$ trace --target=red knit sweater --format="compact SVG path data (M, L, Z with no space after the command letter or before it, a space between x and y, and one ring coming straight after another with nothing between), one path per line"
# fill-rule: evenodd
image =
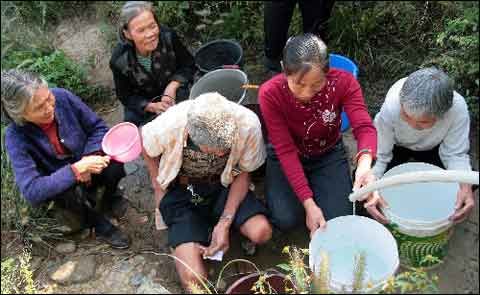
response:
M305 157L321 155L329 151L341 137L340 128L342 106L348 116L359 151L363 149L370 149L374 158L376 154L377 142L376 130L367 111L360 86L352 74L342 70L330 69L326 76L327 84L309 103L305 104L297 101L288 87L287 79L284 74L279 74L263 84L259 91L259 101L262 114L267 128L269 140L272 144L279 159L284 172L289 182L301 202L313 196L313 194L303 170L299 157Z
M45 133L53 147L57 155L61 156L67 154L67 151L61 142L60 142L58 134L58 128L55 118L51 123L45 124L40 124L38 125ZM79 181L81 176L79 172L75 167L73 164L69 166L71 167L71 168L74 173L76 180Z

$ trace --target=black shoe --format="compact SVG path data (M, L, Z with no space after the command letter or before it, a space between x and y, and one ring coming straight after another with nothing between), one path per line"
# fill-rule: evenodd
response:
M106 232L104 233L96 233L96 238L100 241L106 242L106 243L110 244L112 248L119 249L125 249L129 247L129 239L127 235L114 226L112 226L112 228Z

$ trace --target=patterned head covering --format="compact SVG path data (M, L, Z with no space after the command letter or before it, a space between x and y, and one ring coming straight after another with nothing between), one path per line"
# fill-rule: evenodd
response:
M197 145L206 145L210 147L218 148L224 150L230 149L233 145L237 128L232 107L233 103L228 101L225 97L216 92L211 92L200 95L196 98L188 112L187 117L187 131L193 142Z

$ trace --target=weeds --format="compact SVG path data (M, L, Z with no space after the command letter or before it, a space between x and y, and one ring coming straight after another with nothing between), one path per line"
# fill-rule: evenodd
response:
M25 247L22 253L17 259L12 258L8 258L1 262L1 294L32 294L37 293L37 288L36 284L33 279L33 273L30 267L31 255L30 251Z

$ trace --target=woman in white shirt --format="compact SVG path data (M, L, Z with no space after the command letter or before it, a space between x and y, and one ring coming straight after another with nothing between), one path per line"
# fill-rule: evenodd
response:
M452 83L446 74L438 69L431 67L418 70L407 77L399 80L389 90L380 111L375 118L374 123L378 133L378 147L376 164L373 168L374 175L378 178L382 177L385 171L395 166L406 162L413 158L416 161L429 163L450 170L471 170L469 151L469 136L470 120L467 105L463 97L453 90ZM462 222L474 208L474 199L471 184L460 184L460 188L457 194L456 210L450 219L457 223ZM378 209L379 206L386 206L385 202L377 192L371 194L364 205L370 215L382 223L389 222Z

